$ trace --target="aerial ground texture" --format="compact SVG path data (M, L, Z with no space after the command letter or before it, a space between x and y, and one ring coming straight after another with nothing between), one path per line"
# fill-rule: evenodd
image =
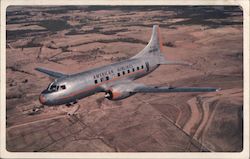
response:
M12 6L7 8L7 23L6 64L7 80L6 104L7 118L6 128L7 151L15 151L84 152L159 152L208 151L242 151L243 145L243 45L242 12L239 7L173 7L115 6L69 6L18 7ZM121 101L110 101L104 98L104 93L97 94L79 101L80 107L77 115L70 117L65 114L72 108L64 106L54 107L44 107L35 112L36 107L40 107L38 100L39 94L52 80L47 76L34 70L37 67L43 67L70 74L113 63L132 57L145 47L150 38L153 24L158 24L161 29L164 47L164 53L167 59L187 61L193 64L192 66L167 65L161 66L151 74L136 81L151 85L218 87L223 89L219 92L205 93L179 93L137 94Z

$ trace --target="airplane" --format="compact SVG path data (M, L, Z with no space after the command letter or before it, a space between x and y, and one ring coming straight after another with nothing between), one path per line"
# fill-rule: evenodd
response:
M153 25L153 28L150 40L144 49L134 56L126 60L108 65L99 67L75 74L66 74L42 68L36 68L34 69L48 75L54 79L45 90L41 92L39 99L40 103L47 106L68 105L76 104L79 100L100 92L106 92L104 97L110 100L119 100L124 99L138 93L160 93L183 92L210 92L219 91L220 89L209 87L180 87L158 86L149 86L139 83L132 82L135 80L145 76L157 69L161 65L192 65L182 61L168 61L163 55L163 47L160 33L160 29L158 25ZM79 107L79 105L67 114L69 115L73 115Z

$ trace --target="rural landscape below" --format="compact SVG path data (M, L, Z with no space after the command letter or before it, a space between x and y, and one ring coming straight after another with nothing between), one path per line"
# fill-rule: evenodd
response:
M243 150L243 12L239 7L233 6L112 6L8 6L6 14L6 119L6 150L13 152L201 152L239 152ZM152 85L182 87L212 87L221 88L219 92L201 93L139 93L123 100L113 101L104 98L104 92L83 99L79 101L80 107L76 115L72 116L66 114L72 108L64 105L54 107L42 106L39 102L39 95L53 79L33 69L41 67L69 74L75 73L128 59L142 50L147 44L150 39L152 28L155 24L159 25L163 42L163 48L164 56L170 60L185 61L193 64L191 66L173 65L162 65L149 75L135 81L137 82Z

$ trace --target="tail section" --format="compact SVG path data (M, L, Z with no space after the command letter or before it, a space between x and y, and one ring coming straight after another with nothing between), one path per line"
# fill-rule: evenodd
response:
M135 56L133 58L144 57L161 56L162 56L161 53L163 51L161 35L160 34L160 29L158 25L154 25L153 28L150 41L149 42L145 48Z
M156 52L163 52L162 40L161 38L160 29L158 25L154 25L153 28L151 38L147 46L145 47L149 47L149 51L152 50Z
M187 62L177 61L170 61L166 60L166 59L163 55L163 48L161 35L159 26L157 25L153 25L153 28L150 41L149 42L145 48L143 50L133 57L131 58L152 58L156 61L157 64L166 65L192 65L188 63Z

